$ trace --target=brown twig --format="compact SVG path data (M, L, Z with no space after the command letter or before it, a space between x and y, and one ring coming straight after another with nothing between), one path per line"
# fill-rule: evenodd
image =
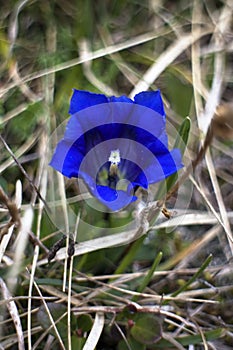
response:
M14 225L17 227L21 226L20 225L20 218L18 209L16 205L5 193L1 186L0 187L0 200L7 208L11 217L10 221L1 229L0 234L0 241L4 235L7 234L8 231L11 226Z

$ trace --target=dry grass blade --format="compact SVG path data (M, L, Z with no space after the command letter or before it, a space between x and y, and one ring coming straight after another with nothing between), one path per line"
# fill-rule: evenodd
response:
M177 268L183 268L188 265L189 262L202 250L216 237L221 234L222 230L222 226L214 226L214 227L206 231L202 238L196 240L195 239L193 243L191 243L189 247L185 249L178 254L176 256L171 262L172 262L171 266L173 266L178 263Z
M191 225L202 225L215 224L219 222L217 218L214 215L209 212L197 212L193 211L192 213L185 213L181 214L173 213L171 210L171 218L168 220L163 221L149 228L152 229L150 230L156 229L173 227ZM232 220L233 218L233 213L232 211L227 213L229 219Z
M69 266L69 270L68 289L68 307L67 309L68 317L67 321L68 325L67 324L68 332L68 349L71 350L72 350L71 331L72 331L71 326L71 310L72 292L72 283L73 265L74 259L73 255L71 256L69 256L70 261ZM74 241L76 240L78 229L80 218L80 213L77 217L74 234L74 238L73 236Z
M10 154L13 159L13 163L14 161L20 169L23 174L37 194L40 200L43 201L44 205L47 206L47 205L44 199L41 195L39 191L32 181L23 167L19 162L17 158L12 151L2 136L0 134L0 138L5 147ZM8 164L8 166L11 164L12 160L10 160L10 164ZM38 135L42 132L40 131L39 131ZM4 169L0 169L0 173L2 170ZM49 210L49 208L46 209ZM24 151L25 153L25 150Z
M156 61L147 71L143 76L138 83L131 92L130 95L131 98L141 91L146 91L154 82L165 69L184 51L196 41L210 32L210 30L204 30L201 32L198 30L190 34L185 34L174 43L164 52L160 56Z
M8 31L8 36L10 44L9 53L9 55L11 55L18 35L19 17L20 12L25 6L28 2L28 0L21 0L23 1L18 1L15 6L11 16ZM20 89L23 95L31 101L33 102L37 101L38 98L28 86L26 83L23 83L18 70L18 64L12 60L12 64L9 67L9 75Z
M44 126L42 129L38 151L40 160L37 172L37 185L36 187L40 189L40 192L43 198L46 198L46 194L48 185L48 171L47 167L48 159L48 132L49 130L47 121L45 118L44 122ZM31 317L32 301L31 297L33 292L33 287L39 255L39 245L36 245L34 251L32 266L30 276L30 281L28 293L29 298L28 301L28 316L27 320L28 326L28 347L32 349L31 328L31 324L32 322ZM54 86L54 81L55 77L52 73L45 81L45 100L46 110L48 111L48 115L52 114L51 106L53 102ZM56 28L52 24L48 27L47 34L47 41L48 51L52 53L56 51ZM39 242L40 236L44 206L44 202L40 200L39 203L36 228L36 237ZM33 193L32 198L33 207L36 201L37 193Z
M116 65L117 66L124 76L131 84L133 87L138 81L138 77L139 73L136 73L133 69L121 56L119 52L114 53L110 55L110 56ZM101 37L101 38L104 43L106 47L110 46L114 44L111 35L106 29L106 27L104 31L100 26L99 30Z
M199 128L205 136L210 126L218 105L219 105L223 82L224 71L225 69L224 52L217 52L215 54L214 73L212 86L208 96L204 113L201 104L200 97L196 92L195 97ZM228 218L227 213L218 183L213 163L209 152L207 150L206 157L205 156L210 176L212 182L219 207L223 226L227 236L232 256L233 254L233 238ZM220 14L215 29L213 37L214 40L218 46L223 47L225 33L229 30L231 23L233 9L230 1L227 1ZM194 75L195 91L200 90L200 75L201 69L197 59L195 59L197 55L193 55L193 62L195 70L199 79L195 78L196 73ZM198 15L200 15L200 7L196 1L195 3L194 20L199 21Z
M0 187L0 201L7 209L11 218L0 231L0 242L4 236L5 235L10 232L7 231L13 226L20 227L20 218L18 208L16 204L11 200L10 199L3 190L1 186ZM4 249L0 249L3 251L4 253ZM1 262L1 257L0 260Z
M214 70L214 74L211 89L208 96L205 108L205 111L203 115L199 115L198 121L200 129L205 136L209 126L216 110L216 109L220 102L221 94L224 80L223 80L225 68L225 55L224 51L215 53ZM216 23L215 30L213 35L213 39L219 47L224 48L224 38L228 31L229 32L232 20L232 13L233 9L232 4L232 0L226 1L225 5L222 10L218 18L218 22Z
M225 230L229 245L231 253L231 257L229 254L228 258L232 257L233 255L233 235L231 229L230 222L229 224L228 214L226 209L218 182L215 170L211 156L209 152L207 152L206 157L206 161L210 176L213 186L215 194L219 208L221 217L223 224L224 230Z
M0 264L2 260L6 249L11 238L14 228L20 226L20 221L19 210L21 206L22 200L22 185L19 179L16 183L15 197L15 201L13 202L9 199L7 195L3 192L2 191L1 186L0 188L1 200L4 200L6 205L8 208L10 215L11 213L11 218L10 223L9 221L7 225L8 229L8 232L4 235L3 236L0 243ZM5 225L4 230L6 230L6 226Z
M95 316L95 318L93 326L85 344L83 348L83 350L94 350L98 342L103 330L104 324L104 314L99 312L97 312Z
M17 87L18 85L22 93L30 102L34 102L38 101L38 98L28 86L27 84L23 82L22 78L21 78L18 70L17 63L16 63L11 67L10 74L10 75L15 83Z
M168 341L177 349L180 350L185 350L185 348L173 338L174 337L170 335L165 333L162 333L162 338Z
M11 290L15 289L17 285L17 278L20 272L22 266L24 262L24 259L23 259L25 251L28 241L29 233L31 230L33 219L34 214L32 208L28 208L25 212L21 220L21 224L16 241L14 243L14 263L11 267L8 276L8 285L10 286Z
M11 15L8 31L8 37L11 45L10 48L12 52L13 47L15 44L16 39L18 35L18 26L19 26L18 22L20 11L22 11L22 10L29 0L21 0L23 1L18 1Z
M75 249L74 256L78 256L83 254L101 249L118 246L122 245L127 244L137 239L143 235L148 231L149 227L149 222L155 218L159 214L161 210L161 206L156 202L155 202L141 211L139 215L137 229L135 229L119 233L98 238L79 243L75 245ZM68 255L67 252L67 248L62 248L64 249L60 249L56 256L56 260L62 260L67 259ZM47 259L44 259L38 262L39 266L47 264Z
M2 262L3 258L9 242L12 236L14 228L14 225L12 225L8 228L8 232L5 234L4 235L1 240L0 247L0 262Z
M51 323L51 328L53 328L55 332L57 337L62 350L66 350L60 335L55 323L51 314L49 308L46 303L37 284L34 281L34 285L37 290L37 291L41 298L41 300L43 303L45 309L48 315L49 319Z
M20 157L30 149L36 142L40 136L41 135L41 131L40 130L38 131L30 137L28 139L17 151L14 157L18 159ZM7 168L14 164L15 161L13 157L11 157L0 165L0 173L4 172ZM1 138L2 142L3 142L2 136ZM5 146L6 148L6 143Z
M103 92L108 95L117 95L117 92L105 84L99 79L96 76L93 72L91 68L91 60L86 61L86 57L90 57L91 50L90 48L90 44L87 40L83 40L79 42L79 47L80 59L84 61L83 64L83 71L89 82L99 90Z
M19 315L18 310L14 301L13 300L11 295L5 283L1 277L0 280L0 285L2 292L3 297L6 302L7 307L13 321L15 327L18 340L18 349L21 350L25 350L24 342L24 338L23 331L20 318ZM7 300L12 299L9 301Z
M158 36L157 32L151 32L144 34L140 35L134 38L119 44L115 44L91 53L84 59L77 58L69 61L38 72L22 78L21 84L25 83L41 77L56 73L57 72L62 71L83 63L89 61L97 59L132 47L145 43L154 39ZM7 93L11 89L17 86L19 84L14 83L7 85L7 87L0 90L0 97Z
M32 298L31 300L32 295L34 279L36 271L39 254L39 249L40 249L39 245L36 245L34 250L32 266L30 274L30 280L28 292L28 298L29 296L28 303L28 340L29 348L33 347L32 346L31 337L31 318ZM44 166L44 160L46 161L47 159L46 148L47 143L46 142L47 140L46 135L42 134L41 141L40 153L41 155L40 160L41 160L39 168L39 174L38 178L40 179L41 183L40 188L40 192L44 198L46 197L47 183L47 167ZM40 200L37 218L36 237L39 242L40 238L41 224L44 206L44 203Z
M138 233L134 230L130 231L126 231L119 234L116 234L98 238L79 243L75 245L75 249L74 256L77 256L94 251L110 247L129 243L138 237L134 234ZM64 248L59 250L59 251L56 255L56 260L62 260L66 259L67 255L66 248ZM42 265L47 264L48 260L47 259L43 259L38 262L38 266ZM141 231L140 236L141 234L144 231Z
M2 117L1 117L0 121L0 125L2 125L8 122L15 117L16 117L21 113L27 110L29 106L29 104L27 103L23 103L21 104L12 110L7 113ZM41 100L41 98L39 98L36 102L42 101Z
M69 237L69 219L68 215L66 198L65 185L64 178L61 174L57 174L58 178L58 182L59 190L61 196L62 204L62 208L65 226L65 231L67 239L66 240L66 244L65 261L64 271L63 282L63 291L65 291L66 282L67 278L67 271L68 265L67 261L68 257Z

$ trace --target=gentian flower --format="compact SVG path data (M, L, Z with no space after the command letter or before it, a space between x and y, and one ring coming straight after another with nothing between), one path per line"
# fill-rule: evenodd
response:
M71 100L69 112L71 116L67 124L63 139L58 143L50 164L53 168L69 178L74 177L83 179L93 196L106 206L113 212L121 209L136 199L134 192L139 187L146 189L151 184L161 181L182 168L182 161L179 149L169 151L166 130L166 119L162 99L159 91L141 92L134 97L134 101L125 96L117 97L108 97L102 94L97 94L84 91L74 90Z

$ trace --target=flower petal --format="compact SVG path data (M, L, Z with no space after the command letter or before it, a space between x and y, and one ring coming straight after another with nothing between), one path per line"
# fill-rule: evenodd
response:
M160 92L159 90L155 91L148 91L142 92L136 95L135 95L134 99L135 103L149 108L160 114L161 116L165 117L165 113L163 105L163 103Z
M105 95L101 94L93 93L86 91L73 89L73 94L71 99L69 112L71 115L76 113L89 107L104 103L114 102L133 103L133 101L127 97L126 96L114 97L116 96L106 97Z
M87 174L82 172L80 172L80 176L85 182L93 196L98 199L101 203L107 207L112 211L118 211L137 199L137 197L133 196L130 193L130 189L133 188L129 186L129 190L128 191L118 190L113 189L108 187L109 186L96 185L95 181Z
M131 99L126 96L123 95L123 96L118 97L112 96L108 98L108 101L111 102L119 102L128 103L132 103L132 104L134 103Z
M49 165L53 167L53 168L69 178L74 177L78 177L79 175L79 168L81 163L83 159L84 158L82 153L75 147L76 146L69 143L64 140L63 140L59 142L57 146L54 154L51 161L50 161Z
M137 199L135 196L130 196L127 192L120 190L115 190L110 188L106 186L97 186L97 190L95 194L93 193L101 203L108 207L111 211L117 211L125 207Z
M69 112L70 114L74 114L86 108L103 103L107 103L108 99L105 95L101 94L92 93L87 91L73 89L73 94L71 99Z
M149 165L144 171L147 180L149 184L155 183L163 180L169 176L175 173L183 167L181 154L179 149L173 149L173 150L169 152L169 151L165 154L159 155L156 159L155 157L154 162ZM141 183L144 174L140 174L138 178L136 180Z
M176 172L182 168L183 168L182 157L181 153L179 149L173 149L166 154L164 155L158 156L158 160L163 169L165 178L171 175Z
M81 177L84 181L93 195L103 204L113 211L121 209L136 199L132 194L132 188L140 186L148 189L148 184L160 181L174 173L183 167L180 150L176 149L169 152L168 147L168 139L166 131L166 119L162 99L159 91L152 92L142 92L136 95L133 101L125 96L117 97L113 96L109 97L102 95L74 89L69 112L71 116L66 128L64 137L58 144L50 164L67 177ZM112 188L108 180L109 158L111 152L119 149L120 158L119 167L119 179L131 183L125 187L119 185L116 189ZM103 177L102 181L99 176Z
M71 116L67 126L64 139L76 141L81 135L97 127L102 136L103 140L119 137L126 137L137 140L142 143L147 143L152 142L153 137L161 138L167 147L167 142L165 128L165 118L154 110L139 104L133 104L132 101L123 97L122 101L127 99L127 102L117 102L122 99L120 98L111 97L115 102L108 102L100 97L104 95L90 94L96 96L97 96L98 104L91 106L90 103L95 101L95 99L89 99L85 109L80 110ZM78 103L75 103L75 108L70 109L74 112L78 110L78 108L85 108L82 102L78 107ZM73 95L76 100L78 93ZM73 96L72 98L71 104L72 106ZM89 108L86 107L90 104Z

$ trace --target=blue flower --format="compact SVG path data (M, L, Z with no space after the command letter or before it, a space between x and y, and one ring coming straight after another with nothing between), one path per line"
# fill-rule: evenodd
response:
M71 100L69 112L71 116L68 122L63 139L59 142L50 163L53 168L69 178L76 177L83 179L93 196L106 206L113 211L117 211L136 199L134 192L139 187L147 189L149 185L163 180L183 167L179 149L168 150L168 141L165 128L166 124L165 114L160 92L142 92L136 95L133 101L125 96L117 97L107 97L102 94L96 94L85 91L74 90Z

